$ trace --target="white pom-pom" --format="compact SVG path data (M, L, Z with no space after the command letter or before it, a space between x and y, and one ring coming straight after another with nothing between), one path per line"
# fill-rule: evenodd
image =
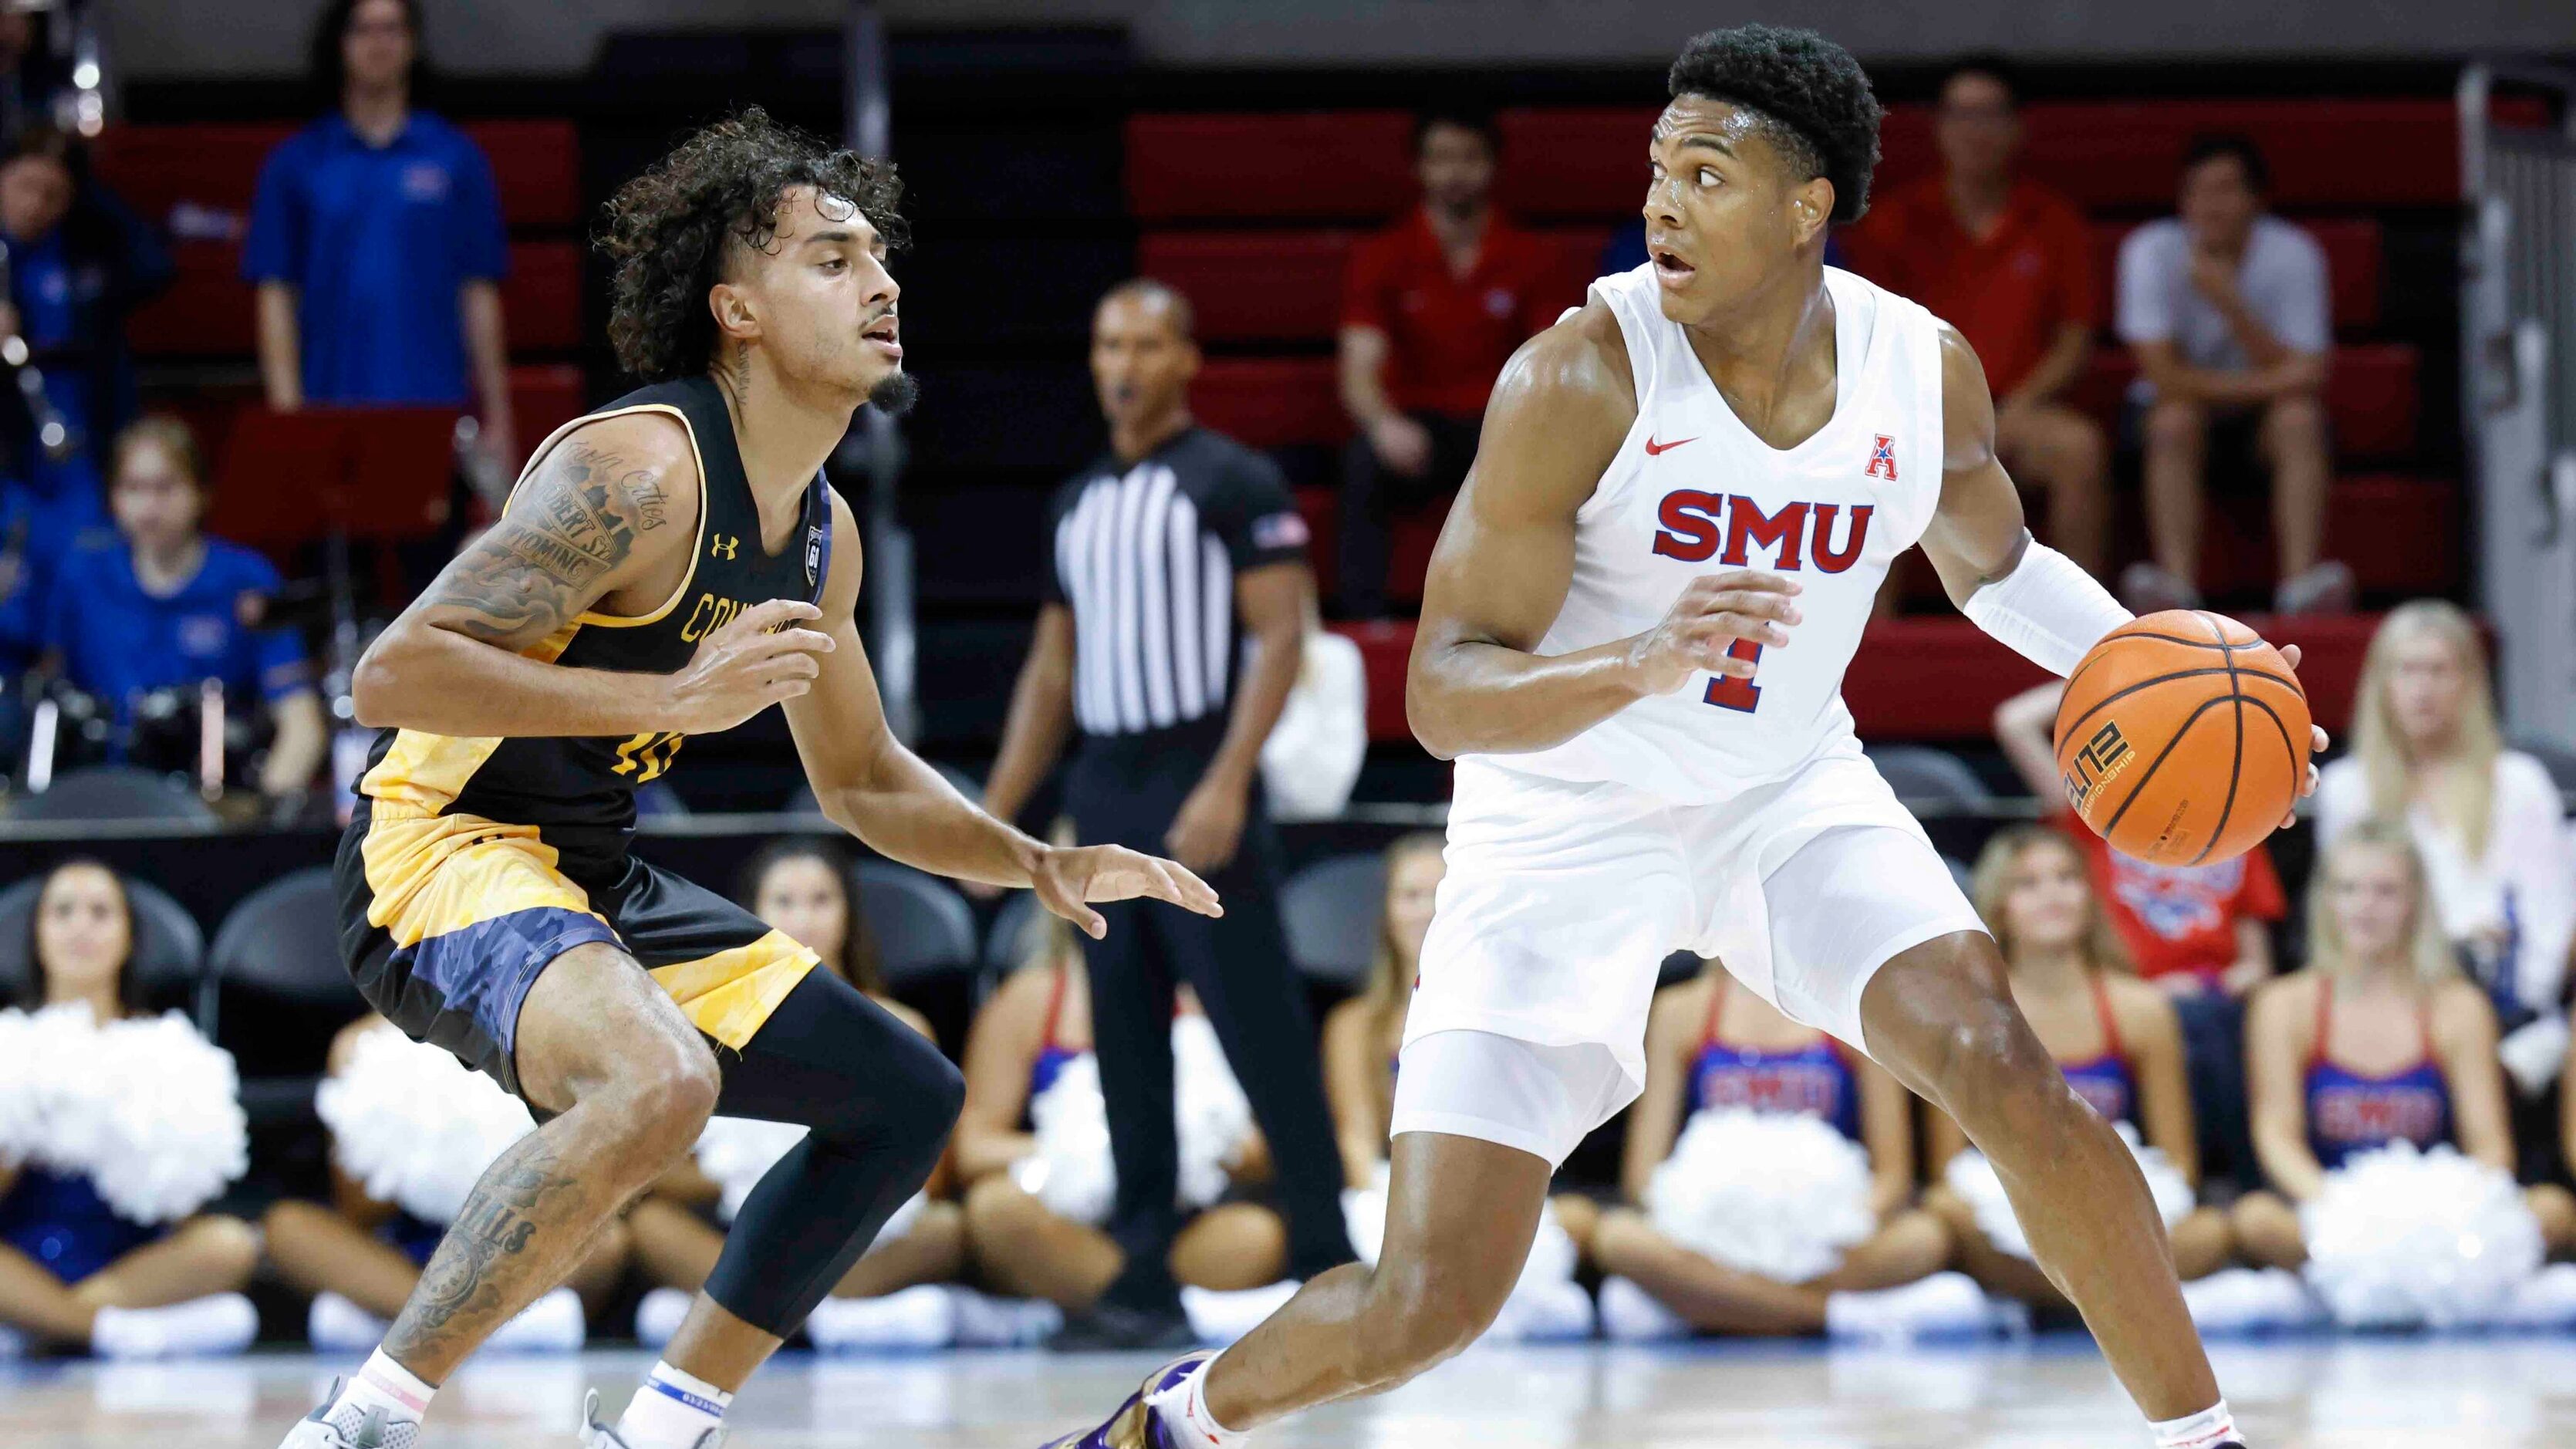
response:
M2305 1277L2339 1323L2353 1327L2457 1327L2492 1323L2504 1314L2517 1287L2539 1270L2544 1252L2539 1226L2510 1174L2462 1155L2446 1144L2421 1153L2411 1143L2401 1142L2354 1156L2325 1178L2324 1187L2299 1213L2309 1253Z
M1990 1162L1979 1150L1965 1149L1952 1159L1943 1175L1947 1186L1967 1203L1980 1230L1994 1247L2011 1255L2035 1262L2034 1253ZM2191 1186L2158 1148L2143 1146L2135 1129L2128 1122L2114 1124L2116 1132L2135 1157L2163 1222L2169 1229L2191 1213L2197 1202Z
M1254 1127L1250 1106L1226 1058L1214 1027L1204 1015L1182 1015L1175 1018L1171 1029L1180 1199L1184 1208L1205 1208L1221 1200L1230 1183L1229 1167Z
M708 1120L694 1149L697 1165L720 1188L719 1219L730 1224L756 1183L790 1150L808 1134L805 1125L715 1115Z
M33 1017L25 1011L13 1008L0 1011L0 1170L15 1169L37 1151L41 1145L47 1080L36 1071L37 1033Z
M495 1159L536 1126L525 1106L485 1075L467 1068L443 1048L411 1041L390 1027L361 1034L344 1069L321 1083L316 1100L318 1114L332 1134L335 1162L373 1198L394 1203L425 1222L452 1222L477 1180Z
M1730 1108L1696 1112L1667 1160L1656 1169L1644 1194L1654 1224L1674 1241L1730 1266L1788 1283L1803 1283L1835 1270L1847 1250L1875 1231L1870 1164L1865 1150L1814 1115Z
M917 1192L900 1204L880 1229L871 1247L881 1247L907 1235L919 1219L927 1204L927 1198L923 1193Z
M173 1222L194 1212L247 1170L247 1132L233 1059L176 1014L93 1026L85 1006L41 1012L33 1032L51 1038L34 1055L55 1081L43 1109L42 1140L33 1155L51 1170L86 1175L99 1195L119 1216L144 1225Z
M1105 1103L1101 1090L1096 1056L1086 1053L1066 1061L1049 1087L1029 1104L1038 1150L1014 1167L1014 1180L1060 1217L1094 1226L1106 1221L1114 1204L1116 1182Z

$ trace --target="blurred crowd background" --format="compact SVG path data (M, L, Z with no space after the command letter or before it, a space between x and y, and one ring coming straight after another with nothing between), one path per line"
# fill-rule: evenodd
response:
M363 749L346 683L364 643L495 510L532 449L622 387L600 339L604 277L583 243L599 202L687 127L746 104L898 159L918 241L895 261L919 411L860 424L832 468L869 532L868 634L898 727L963 788L1043 832L1063 810L1049 746L997 773L1015 688L1068 691L1053 737L1119 729L1074 666L1153 647L1094 631L1059 561L1057 488L1197 427L1257 454L1245 486L1294 510L1244 555L1300 566L1294 600L1240 633L1297 654L1297 684L1251 789L1294 982L1319 1027L1335 1137L1355 1192L1381 1172L1393 1050L1434 889L1447 769L1409 739L1401 683L1424 568L1501 363L1603 274L1643 263L1640 155L1678 29L1758 17L1609 14L1597 35L1554 34L1541 6L1309 6L1308 26L1187 6L966 7L783 4L570 6L560 25L468 0L330 0L211 27L187 5L0 5L0 604L0 998L112 1018L175 1011L235 1064L247 1152L220 1192L145 1224L76 1169L0 1160L0 1344L146 1354L260 1336L365 1345L408 1290L438 1225L344 1171L315 1101L373 1030L338 963L325 867ZM2512 1174L2550 1257L2576 1253L2576 1100L2563 1092L2576 881L2565 808L2576 783L2576 573L2560 535L2576 496L2576 232L2569 30L2501 5L2386 7L2331 35L2203 16L2241 58L2175 63L2141 21L2077 7L2064 34L2020 36L1990 17L1803 15L1858 52L1890 107L1871 214L1833 239L1831 260L1929 304L1979 350L2034 529L2144 610L2207 605L2305 650L2304 683L2338 747L2303 820L2242 860L2177 870L2119 856L2065 813L2048 742L2057 688L1952 613L1919 560L1892 574L1846 691L1864 738L2004 942L2022 1003L2079 1091L2162 1153L2197 1196L2168 1221L2187 1277L2301 1266L2304 1204L2349 1154L2403 1139ZM1118 1246L1062 1182L1046 1191L1032 1103L1092 1046L1084 951L1019 899L980 899L826 837L776 716L705 741L643 791L642 854L739 894L965 1063L967 1113L927 1202L841 1285L836 1305L960 1282L981 1296L817 1320L818 1342L1031 1336L1015 1305L1087 1306L1121 1273ZM1557 1214L1609 1331L1822 1332L1830 1295L1964 1268L1995 1300L2063 1306L1951 1180L1959 1134L1868 1064L1680 957L1656 1009L1648 1096L1568 1162ZM1820 1117L1868 1153L1875 1230L1824 1277L1751 1273L1683 1243L1649 1189L1693 1113L1736 1107ZM524 1335L532 1346L662 1332L712 1261L724 1190L715 1169L658 1188ZM1172 1250L1181 1281L1221 1294L1271 1285L1290 1257L1260 1144L1236 1142ZM247 1291L258 1317L133 1318ZM2565 1277L2518 1309L2533 1324L2576 1318ZM2207 1321L2296 1307L2202 1294Z

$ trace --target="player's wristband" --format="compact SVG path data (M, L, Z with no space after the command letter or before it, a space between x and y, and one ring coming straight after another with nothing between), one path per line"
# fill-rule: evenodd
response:
M2058 552L2033 540L2012 572L1980 587L1967 600L1962 611L1985 632L2061 678L2072 673L2090 647L2110 631L2134 618L2096 579Z

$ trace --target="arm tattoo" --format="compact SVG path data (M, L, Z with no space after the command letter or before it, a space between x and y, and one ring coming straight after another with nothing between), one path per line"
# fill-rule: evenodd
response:
M495 1162L478 1183L423 1272L415 1290L385 1341L386 1352L408 1363L461 1351L455 1340L479 1341L521 1306L555 1282L535 1276L563 1246L560 1240L535 1244L542 1230L558 1226L583 1208L576 1178L563 1173L545 1133L527 1136Z
M420 604L439 623L480 641L515 650L533 647L579 614L602 592L602 581L629 559L639 536L666 525L671 501L660 473L614 453L567 442L527 482L507 514L442 572Z

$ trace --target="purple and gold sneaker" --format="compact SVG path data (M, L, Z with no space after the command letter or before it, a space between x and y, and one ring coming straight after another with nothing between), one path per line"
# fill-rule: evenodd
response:
M1042 1449L1199 1449L1196 1445L1185 1444L1176 1429L1163 1423L1146 1401L1180 1383L1215 1354L1213 1350L1190 1353L1158 1369L1099 1428L1050 1441Z

